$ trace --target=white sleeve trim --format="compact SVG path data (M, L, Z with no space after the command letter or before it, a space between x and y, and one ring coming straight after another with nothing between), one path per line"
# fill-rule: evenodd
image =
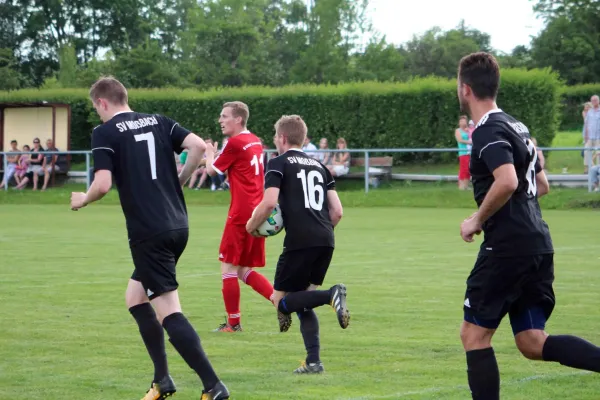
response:
M92 151L99 150L107 150L113 152L111 153L115 153L115 152L112 148L104 147L96 147L98 148L93 148Z
M170 134L171 136L173 131L175 127L175 126L179 125L176 121L172 128L170 132Z
M483 147L480 151L479 156L481 159L482 152L488 147L495 144L505 143L507 144L512 148L511 144L509 142L505 141L501 140L503 141L497 141L489 143Z
M270 172L274 172L279 173L283 178L283 173L277 170L269 170L268 169L267 174Z
M224 173L217 168L214 164L214 161L212 167L214 171L218 173L220 175L224 175ZM216 162L216 159L215 160Z

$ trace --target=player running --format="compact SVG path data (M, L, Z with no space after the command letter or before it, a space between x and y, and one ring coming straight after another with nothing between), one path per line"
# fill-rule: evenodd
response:
M163 329L167 331L171 343L190 367L198 374L204 386L201 400L216 400L229 399L229 392L217 376L202 347L199 336L182 312L177 290L176 265L187 244L188 236L188 218L182 187L199 165L206 146L200 138L169 118L159 115L133 112L129 107L127 90L119 81L111 77L100 78L91 88L90 95L94 107L104 123L93 130L92 137L95 177L87 193L71 193L71 209L77 210L102 198L110 190L114 176L128 231L129 244L135 268L126 290L126 303L139 328L140 333L154 365L154 377L149 390L142 400L156 400L168 398L176 392L175 384L169 375ZM180 154L184 148L188 150L187 162L178 177L173 152Z
M306 361L293 372L300 374L322 373L324 368L320 358L319 325L317 316L313 309L329 303L336 312L340 326L344 329L348 327L350 316L346 303L346 287L342 284L335 285L328 290L315 290L322 284L330 264L334 249L334 228L342 217L342 205L335 189L335 183L328 169L317 160L305 154L301 149L308 129L300 116L283 116L275 125L276 133L274 140L280 156L270 160L268 164L264 198L246 225L247 232L255 234L256 229L266 220L278 201L282 211L286 234L283 251L277 264L274 284L275 290L274 303L278 309L280 331L287 331L291 323L291 313L296 312L300 320L300 327L307 353Z
M466 56L460 62L458 74L458 97L462 111L470 115L478 123L472 135L473 144L470 171L473 179L474 195L479 210L461 224L461 236L467 242L473 242L473 236L483 231L485 235L476 263L468 278L464 306L464 321L461 328L461 338L466 353L468 380L473 399L496 400L500 395L500 376L491 340L503 317L508 313L517 347L526 358L533 360L554 361L570 367L600 372L600 348L578 337L566 335L548 335L544 330L555 304L554 282L553 246L548 226L542 218L538 198L548 193L549 185L546 177L538 162L536 149L526 126L498 108L496 102L500 78L499 66L492 55L480 52Z
M265 266L265 247L264 238L250 236L245 229L245 225L255 208L262 199L264 184L264 173L262 144L259 138L247 130L246 126L249 116L249 110L246 104L237 101L224 104L219 119L223 134L229 139L223 147L220 154L215 158L218 143L207 145L206 158L207 171L210 176L228 174L231 196L231 203L219 250L219 258L221 262L222 282L222 291L227 317L226 321L215 330L222 332L241 332L240 289L238 278L271 302L274 289L268 279L253 269Z

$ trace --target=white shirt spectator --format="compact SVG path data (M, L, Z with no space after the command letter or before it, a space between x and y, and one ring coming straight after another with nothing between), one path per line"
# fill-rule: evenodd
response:
M309 142L302 147L302 148L306 154L314 158L315 157L319 156L318 155L315 151L317 150L317 147L311 142Z

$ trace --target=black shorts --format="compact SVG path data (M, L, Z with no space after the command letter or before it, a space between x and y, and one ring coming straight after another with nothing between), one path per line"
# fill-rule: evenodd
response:
M555 303L555 297L553 289L554 271L553 254L536 255L517 257L495 257L480 255L468 279L464 305L465 319L487 328L494 329L498 327L503 317L508 313L511 318L511 324L515 325L523 313L533 309L538 310L545 318L542 322L548 319L552 313Z
M288 251L285 250L280 256L277 264L274 282L274 289L278 291L293 292L304 291L311 285L322 285L326 274L332 259L334 248L330 247L313 247Z
M176 265L187 244L188 238L188 229L179 229L165 232L146 240L142 241L130 246L132 256L135 268L131 277L132 280L141 282L143 287L147 294L149 299L154 299L162 294L178 289L178 284L176 277Z

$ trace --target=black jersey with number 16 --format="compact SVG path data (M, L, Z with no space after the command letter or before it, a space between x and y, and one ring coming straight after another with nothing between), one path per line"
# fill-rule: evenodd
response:
M483 228L485 236L481 248L481 254L500 256L520 256L549 253L553 252L552 242L547 224L543 221L537 197L536 175L541 169L537 156L537 150L531 140L530 134L526 126L501 110L495 109L483 116L472 135L473 145L471 153L470 171L472 175L475 201L479 207L488 193L494 181L493 170L505 164L513 164L518 178L518 187L506 204L484 223Z
M94 160L94 170L108 170L112 172L119 194L120 200L125 217L130 242L140 241L170 230L188 228L187 211L181 186L179 181L173 152L181 153L183 140L190 132L169 118L159 115L144 114L133 112L117 113L111 120L95 128L92 135L92 148Z
M328 169L318 161L298 149L290 149L285 153L269 161L265 178L265 188L276 187L280 189L279 202L285 226L286 234L284 241L285 250L291 250L321 246L334 247L334 236L332 223L330 218L327 197L327 190L335 190L335 182Z

